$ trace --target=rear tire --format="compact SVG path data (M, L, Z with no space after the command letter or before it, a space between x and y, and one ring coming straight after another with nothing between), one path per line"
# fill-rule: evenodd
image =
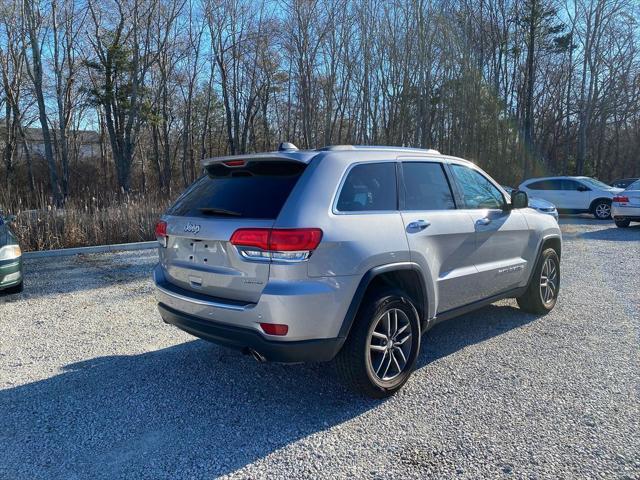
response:
M556 304L560 287L560 265L559 258L556 252L553 248L547 248L542 253L537 263L531 279L526 291L523 295L517 298L518 305L523 310L529 313L544 315L551 311Z
M347 339L343 347L336 358L336 367L343 381L351 388L372 398L386 398L397 392L408 381L416 362L420 347L420 323L417 311L412 301L406 293L396 289L385 288L373 291L363 301Z
M24 288L24 283L21 281L19 284L12 287L10 287L4 290L4 293L11 294L17 294L23 292Z
M631 222L629 219L615 219L615 223L617 227L622 228L628 228Z
M595 218L599 220L607 220L611 218L611 200L603 199L596 201L592 208L592 212Z

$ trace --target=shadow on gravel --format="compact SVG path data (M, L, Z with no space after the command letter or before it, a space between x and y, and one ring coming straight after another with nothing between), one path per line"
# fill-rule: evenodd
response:
M468 346L485 341L509 331L523 326L536 320L539 316L526 313L516 307L505 305L490 305L479 310L448 320L437 325L427 332L422 339L421 354L418 360L417 369L433 361L451 354Z
M327 370L327 365L294 365L260 364L246 356L198 340L141 355L101 357L70 365L60 374L42 381L0 391L0 478L109 478L210 478L232 472L297 440L349 420L380 404L346 392Z
M627 228L621 228L615 227L601 230L584 232L576 236L579 238L596 240L615 241L631 241L640 242L640 224L633 224Z
M60 374L44 380L0 391L0 478L174 478L178 475L188 478L213 477L234 471L300 439L342 423L380 405L378 401L369 400L346 391L335 378L331 364L284 365L260 364L239 353L196 340L176 346L138 355L101 357L69 365ZM531 322L536 318L510 306L490 306L476 312L440 324L425 335L418 368L470 345L481 342Z

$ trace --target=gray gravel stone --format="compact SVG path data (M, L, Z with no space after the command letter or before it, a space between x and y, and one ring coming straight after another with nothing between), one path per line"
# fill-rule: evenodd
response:
M562 292L555 311L540 319L520 311L514 301L504 301L437 326L425 336L417 370L405 388L391 400L377 402L353 395L336 382L330 365L291 365L259 364L241 354L198 340L162 323L156 311L150 274L156 259L153 251L28 260L25 294L0 297L0 479L150 478L378 478L640 478L640 349L640 226L617 230L613 224L572 216L561 220L565 241L562 262Z

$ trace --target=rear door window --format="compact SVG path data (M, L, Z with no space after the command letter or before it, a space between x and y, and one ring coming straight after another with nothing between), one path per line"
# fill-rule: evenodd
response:
M576 191L582 186L579 182L572 180L563 179L561 182L562 188L560 189L567 191Z
M345 180L339 195L336 207L338 211L345 212L368 211L394 211L398 209L397 200L397 190L396 167L395 162L386 162L382 163L369 163L356 165L349 172Z
M242 166L228 166L218 163L208 166L206 174L189 187L168 210L168 215L196 217L218 217L264 219L276 219L289 195L306 167L305 163L285 161L251 161Z
M402 176L404 184L404 205L403 210L447 210L456 208L450 186L441 164L434 162L404 162L402 165Z

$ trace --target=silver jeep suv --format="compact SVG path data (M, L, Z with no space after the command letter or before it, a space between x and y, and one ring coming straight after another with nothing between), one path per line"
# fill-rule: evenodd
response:
M333 360L349 383L370 396L383 397L394 393L408 380L420 351L421 334L437 323L504 298L516 298L522 310L543 315L555 306L560 284L561 233L554 219L527 207L527 194L519 191L510 196L495 181L473 163L429 150L382 147L335 146L303 152L291 144L282 144L277 152L217 158L204 161L205 175L188 188L159 221L156 230L160 254L154 273L160 312L164 321L196 336L245 351L261 361L295 362Z

